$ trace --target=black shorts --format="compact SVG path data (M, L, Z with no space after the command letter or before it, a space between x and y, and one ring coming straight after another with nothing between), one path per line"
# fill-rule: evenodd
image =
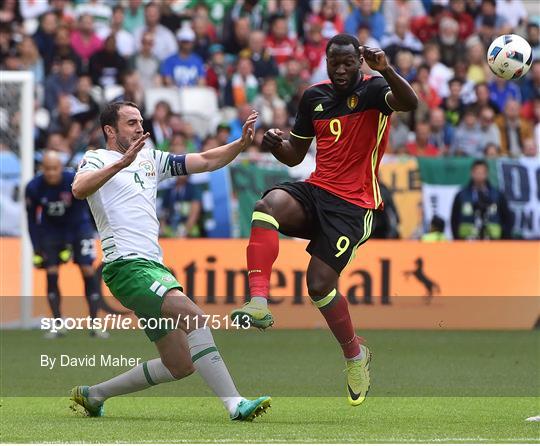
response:
M90 232L80 232L71 236L59 238L60 237L50 237L46 238L40 242L41 254L44 259L43 266L55 266L63 263L60 257L60 252L66 249L71 249L74 263L81 265L91 265L96 258L94 233Z
M368 240L371 234L373 225L373 210L360 207L342 199L321 188L306 182L302 181L293 183L289 182L279 184L265 192L263 196L274 189L283 189L303 205L313 226L309 236L310 242L306 249L310 255L318 257L335 270L339 274L353 260L357 248Z

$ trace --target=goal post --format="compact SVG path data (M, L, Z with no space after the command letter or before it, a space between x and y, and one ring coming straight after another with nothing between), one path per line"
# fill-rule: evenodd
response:
M19 155L21 166L21 173L19 187L19 202L21 207L20 220L21 259L20 264L20 327L25 328L30 328L32 324L33 290L33 269L32 258L33 252L28 230L24 201L24 188L34 175L34 77L32 72L26 71L0 71L0 107L4 108L9 107L6 111L8 116L19 112L18 128L14 136L12 149ZM9 130L14 131L13 127Z

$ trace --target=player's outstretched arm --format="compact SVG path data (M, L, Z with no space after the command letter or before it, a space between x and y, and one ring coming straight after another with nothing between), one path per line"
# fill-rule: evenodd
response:
M386 97L388 105L395 111L410 111L416 109L418 102L417 95L407 81L400 76L389 64L385 54L381 49L362 46L361 49L362 56L371 69L378 71L384 77L392 91Z
M262 144L263 150L271 152L277 160L291 167L295 166L301 163L305 157L308 150L311 144L312 138L299 138L291 134L289 140L285 140L282 138L283 132L279 129L270 129L264 134Z
M254 132L254 126L258 116L257 112L253 111L247 119L242 128L242 137L228 144L214 148L202 153L194 153L186 155L186 170L188 174L197 173L216 170L228 164L237 157L239 153L246 149L253 140Z
M149 133L145 133L128 147L121 159L114 163L108 165L101 169L77 173L72 186L72 192L75 198L80 199L84 199L91 195L101 188L107 181L120 171L131 164L135 159L137 155L144 146L146 140L149 136Z

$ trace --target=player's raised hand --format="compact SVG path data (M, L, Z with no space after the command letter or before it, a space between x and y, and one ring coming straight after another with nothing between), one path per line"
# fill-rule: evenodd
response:
M373 48L365 46L360 46L361 54L368 65L372 70L381 71L386 69L389 65L384 51L378 48Z
M253 110L246 120L242 128L242 135L241 139L242 149L246 149L253 140L254 134L254 129L255 123L258 117L258 112Z
M270 130L266 131L263 137L262 144L261 144L263 151L270 151L274 148L280 147L283 141L282 137L283 133L280 129L275 128Z
M144 146L147 138L151 135L148 132L143 134L129 146L124 155L120 160L119 163L122 168L129 166L135 159L137 155Z

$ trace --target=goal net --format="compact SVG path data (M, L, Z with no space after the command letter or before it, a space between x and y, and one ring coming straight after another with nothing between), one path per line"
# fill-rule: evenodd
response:
M32 325L33 282L32 277L32 248L28 233L24 205L24 187L34 175L34 141L33 137L34 125L34 82L32 73L23 71L0 71L0 157L1 162L0 171L0 238L20 236L20 276L2 277L3 281L13 281L9 284L2 284L1 309L3 326L16 326L28 328ZM19 311L17 317L8 321L3 320L8 309L18 300ZM8 253L6 246L0 246L2 263L14 261L15 253ZM18 291L7 296L6 290Z

